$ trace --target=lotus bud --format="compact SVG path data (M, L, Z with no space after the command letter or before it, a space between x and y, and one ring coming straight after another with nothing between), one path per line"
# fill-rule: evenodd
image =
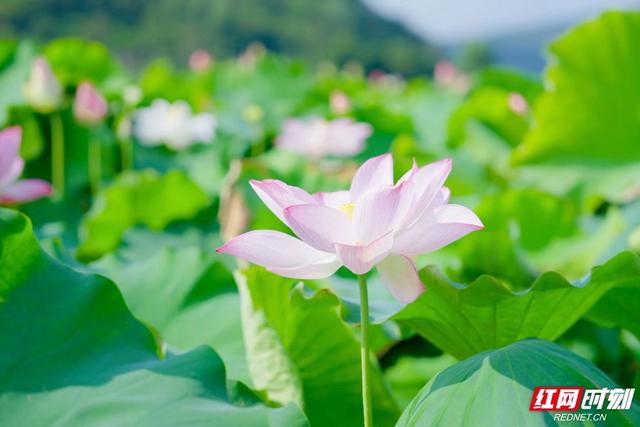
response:
M351 110L351 103L349 99L345 93L341 91L336 90L331 93L330 98L330 105L332 113L339 115L348 114Z
M190 69L197 72L201 72L206 70L210 68L213 63L213 58L209 52L203 49L198 49L193 51L189 57L189 65Z
M42 57L37 57L32 64L29 78L24 87L23 92L27 102L33 109L41 113L50 113L56 110L61 106L63 98L63 93L62 88L46 59Z
M525 98L521 94L516 92L511 92L508 97L508 104L510 109L515 113L521 115L525 115L528 111L528 104Z
M101 122L107 114L108 108L106 101L90 82L82 82L78 87L75 96L73 106L74 115L77 121L85 125L95 125Z

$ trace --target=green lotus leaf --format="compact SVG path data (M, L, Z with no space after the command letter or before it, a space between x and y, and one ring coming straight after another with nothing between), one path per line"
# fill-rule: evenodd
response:
M511 146L518 146L529 126L528 116L513 111L509 103L512 92L496 87L484 87L474 91L466 101L452 114L448 123L448 144L454 147L462 145L467 137L466 125L469 120L474 120L489 128Z
M640 338L640 316L638 316L638 309L640 306L640 279L627 284L626 286L617 287L607 292L587 314L587 318L601 325L609 327L615 326L627 329Z
M407 407L396 427L460 426L465 425L492 426L543 426L568 425L562 421L554 421L555 412L530 411L529 407L535 386L575 386L589 389L618 388L616 384L595 366L556 344L540 340L523 340L500 349L479 354L445 369L434 378L424 387ZM640 422L640 409L635 401L630 410L581 410L575 414L606 413L606 425L633 426ZM570 425L587 426L599 425L593 421L575 421Z
M280 403L297 402L304 410L311 424L322 426L353 426L362 424L361 380L359 358L359 343L351 327L340 318L340 300L329 290L321 290L310 296L306 295L301 285L294 287L295 281L279 277L255 267L238 274L237 281L241 294L243 329L250 371L256 390L264 390L269 399ZM371 385L375 424L381 426L393 425L398 415L396 406L384 384L381 373L376 366L372 366Z
M482 276L467 286L451 282L433 267L427 267L419 273L428 290L413 303L408 305L391 318L406 323L443 350L461 359L482 351L501 347L525 338L532 337L554 340L567 330L593 307L603 295L615 287L624 287L640 281L640 257L630 252L622 252L603 265L594 268L589 277L575 284L569 282L561 275L551 272L544 273L535 280L529 289L514 292L499 280L491 276Z
M268 408L252 392L240 383L227 382L223 362L211 348L201 347L184 354L163 356L154 335L129 312L121 295L114 283L101 276L81 273L53 260L41 250L26 218L14 211L0 209L0 338L0 424L4 426L40 426L63 425L99 426L110 425L163 426L187 425L202 426L236 425L273 427L282 425L307 426L306 418L294 404L279 408Z
M640 279L640 256L631 252L621 252L604 264L594 268L588 276L572 284L559 273L549 272L539 275L527 289L515 290L506 282L491 275L482 275L468 285L461 284L450 280L433 265L421 270L420 275L427 289L415 302L404 306L394 299L374 275L370 279L370 321L381 323L389 319L410 327L444 351L460 359L482 351L498 348L528 337L555 340L588 313L609 325L616 324L622 326L636 322L627 320L633 313L636 289ZM360 307L357 293L357 282L348 278L334 278L329 283L319 282L319 286L330 287L339 295L344 307L345 318L352 322L357 322ZM601 301L618 300L619 309L609 308L606 302ZM617 295L630 294L627 299Z
M221 243L215 238L203 237L194 232L186 232L173 235L165 232L159 235L148 230L133 229L124 236L122 248L92 264L91 267L114 281L122 293L128 307L137 318L158 330L171 350L187 351L202 345L211 345L224 361L229 377L251 384L246 360L240 320L240 302L233 276L223 262L232 260L217 254L212 249Z
M80 259L93 260L115 249L118 245L125 230L137 224L143 224L152 229L161 230L171 222L182 219L190 219L209 204L209 199L203 191L180 171L172 171L163 176L149 170L139 172L131 172L123 174L110 186L103 191L84 220L82 226L82 238L77 254Z
M90 80L97 84L101 84L114 77L120 71L120 66L110 54L106 46L98 42L90 41L77 38L60 38L49 43L44 49L44 53L62 84L68 86L74 86L83 80Z
M640 92L637 84L640 73L640 59L637 54L636 43L640 36L640 12L607 12L595 20L581 24L552 43L548 49L554 60L547 70L548 88L538 101L534 110L536 124L514 157L519 163L526 164L546 162L567 163L620 164L640 161L640 117L636 108L640 103Z

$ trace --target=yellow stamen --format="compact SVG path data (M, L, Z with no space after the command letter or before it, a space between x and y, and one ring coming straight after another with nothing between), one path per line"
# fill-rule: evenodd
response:
M337 208L346 215L347 215L349 219L352 219L353 213L355 207L355 203L351 202L342 205Z

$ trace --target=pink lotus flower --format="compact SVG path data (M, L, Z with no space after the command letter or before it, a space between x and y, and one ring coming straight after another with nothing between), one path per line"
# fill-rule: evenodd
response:
M87 125L93 125L97 124L103 120L107 114L108 108L106 101L90 82L83 82L78 86L73 103L73 110L76 120L81 123Z
M50 113L56 110L61 106L63 99L63 91L61 86L53 72L49 64L44 57L37 57L32 64L29 78L23 89L24 96L29 105L37 111L43 113Z
M349 156L357 154L363 150L365 140L372 134L372 127L366 123L357 123L349 118L342 118L330 121L320 118L313 118L307 121L299 119L288 119L284 124L283 133L276 139L276 145L281 149L318 158L329 155L338 156Z
M21 129L18 127L11 127L0 132L0 204L11 204L31 201L51 194L52 190L51 186L47 182L37 179L32 179L18 180L24 168L24 161L19 154L21 142Z
M434 251L472 232L483 228L483 224L473 212L465 207L448 203L450 191L443 185L451 170L452 162L448 159L432 163L420 168L415 165L394 185L393 180L393 160L390 153L367 160L357 171L348 191L310 194L301 189L276 180L252 181L251 185L261 199L299 238L272 230L256 230L237 236L216 251L230 254L265 267L270 271L283 276L301 279L318 279L328 277L343 265L357 275L368 273L376 265L382 282L399 301L406 303L414 301L424 290L411 257L423 253Z

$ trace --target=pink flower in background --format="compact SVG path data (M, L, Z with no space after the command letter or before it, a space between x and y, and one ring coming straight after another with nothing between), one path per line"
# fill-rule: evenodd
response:
M347 95L343 91L336 90L331 93L330 98L330 107L333 114L341 115L349 113L351 110L351 102Z
M23 89L23 93L28 104L37 111L43 113L49 113L55 111L61 106L63 99L63 93L62 88L51 68L49 64L44 57L37 57L32 63L29 78Z
M367 160L357 171L348 191L310 194L301 189L276 180L252 181L251 185L266 206L295 233L298 238L273 230L256 230L237 236L216 251L236 256L265 267L270 271L283 276L302 279L318 279L330 276L343 265L356 274L363 274L376 267L383 283L400 302L407 303L414 301L424 290L411 257L436 250L472 232L483 228L483 224L473 212L464 206L448 203L450 191L443 185L451 170L452 164L449 159L432 163L420 168L415 165L394 184L393 179L393 160L390 153Z
M76 120L81 123L87 125L94 125L102 121L108 113L108 107L106 101L90 82L83 82L78 86L73 103L73 110Z
M469 88L471 84L470 77L460 70L453 64L447 61L441 61L436 64L434 72L434 79L437 84L450 88L458 92L466 92Z
M379 87L395 88L398 89L404 87L406 83L404 79L400 76L396 74L388 73L382 70L374 70L369 73L368 78L371 83Z
M282 134L276 140L276 146L281 149L313 157L336 156L349 156L357 154L363 150L365 141L372 133L372 127L366 123L358 123L349 118L342 118L330 121L320 118L313 118L308 120L292 119L285 121Z
M378 69L373 69L368 75L369 80L374 81L384 79L387 75L387 74L384 70Z
M522 115L526 114L528 110L528 104L525 98L519 93L515 92L511 92L508 96L508 103L509 107L513 112L517 114Z
M208 69L212 66L213 62L213 58L207 50L203 49L197 49L192 52L189 57L189 66L191 70L198 72L204 71Z
M246 70L252 70L255 66L261 59L265 57L267 51L264 45L260 42L251 42L247 47L243 53L239 55L238 60L239 65Z
M24 168L24 160L20 157L21 134L21 129L18 127L11 127L0 132L0 204L11 204L31 201L51 194L52 190L51 186L47 182L37 179L30 179L18 180Z

